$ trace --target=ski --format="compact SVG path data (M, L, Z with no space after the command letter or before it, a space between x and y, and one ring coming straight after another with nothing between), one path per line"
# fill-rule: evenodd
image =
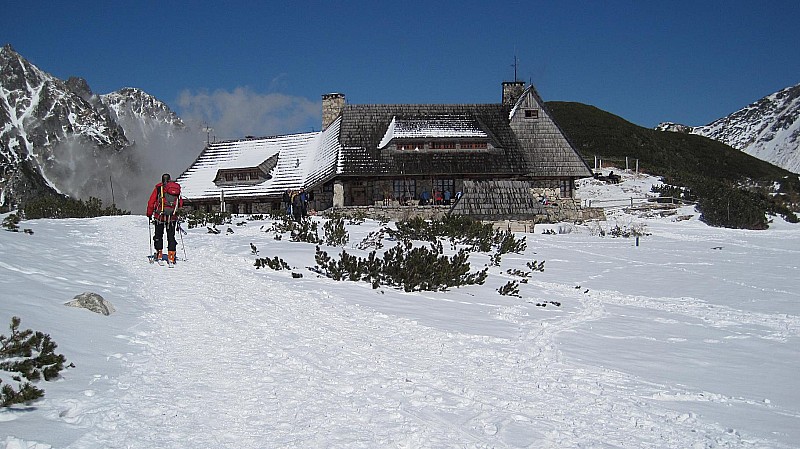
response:
M177 261L177 257L175 262L171 263L170 263L168 259L168 255L166 253L162 255L161 259L157 259L156 260L155 255L148 255L147 257L150 264L158 263L159 266L164 266L165 262L170 268L174 267Z

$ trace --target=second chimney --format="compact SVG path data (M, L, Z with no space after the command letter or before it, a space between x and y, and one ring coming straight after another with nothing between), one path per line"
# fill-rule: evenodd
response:
M322 95L322 130L324 130L332 123L336 120L341 113L345 105L345 95L340 93L330 93Z
M502 85L503 90L502 97L502 105L514 106L519 98L522 96L525 87L525 83L521 81L515 81L513 82L503 82Z

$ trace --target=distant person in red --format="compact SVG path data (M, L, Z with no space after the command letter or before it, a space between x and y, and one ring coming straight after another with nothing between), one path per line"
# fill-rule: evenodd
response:
M154 260L162 260L163 238L164 230L166 229L168 244L168 263L172 264L175 263L175 259L177 243L175 237L177 222L177 210L181 207L183 202L180 193L181 189L179 184L171 180L170 174L162 174L162 182L156 185L149 199L147 206L147 217L155 222L155 234L153 238L155 251Z

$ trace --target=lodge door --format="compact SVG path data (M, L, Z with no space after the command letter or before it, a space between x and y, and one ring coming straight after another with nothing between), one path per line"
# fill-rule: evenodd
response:
M353 205L357 206L361 206L368 205L367 202L366 188L363 186L357 186L352 189Z

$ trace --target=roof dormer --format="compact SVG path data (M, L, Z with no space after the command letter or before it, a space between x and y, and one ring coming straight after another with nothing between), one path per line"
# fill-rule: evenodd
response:
M403 118L393 117L377 149L395 151L465 151L488 150L495 147L489 135L475 119L467 116L447 115L440 116L411 118Z

